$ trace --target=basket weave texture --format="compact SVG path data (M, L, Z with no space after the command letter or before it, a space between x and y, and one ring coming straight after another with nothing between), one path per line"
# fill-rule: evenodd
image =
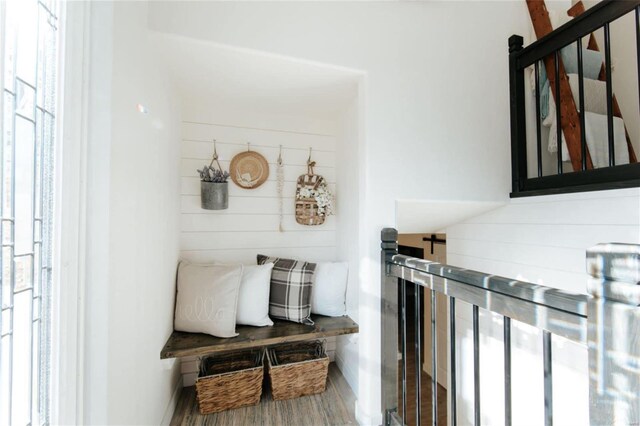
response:
M310 226L319 225L323 224L325 221L325 216L318 213L318 204L314 198L305 198L299 199L298 195L301 189L306 187L312 189L316 189L325 182L323 176L312 174L300 175L297 181L297 188L295 210L295 216L297 223Z
M252 405L256 405L260 402L264 372L264 358L262 352L249 351L228 354L216 357L204 358L202 362L200 374L196 381L197 400L201 414L209 414L231 409Z
M268 350L267 355L268 372L271 385L272 396L274 400L283 400L321 393L325 391L328 372L329 359L324 350L323 344L318 341L279 346Z

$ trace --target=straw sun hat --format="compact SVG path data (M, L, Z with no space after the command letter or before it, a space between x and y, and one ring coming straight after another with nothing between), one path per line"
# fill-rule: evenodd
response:
M258 187L266 181L269 175L269 166L267 160L260 154L251 150L237 154L231 161L230 168L231 178L236 185L246 189L253 189Z

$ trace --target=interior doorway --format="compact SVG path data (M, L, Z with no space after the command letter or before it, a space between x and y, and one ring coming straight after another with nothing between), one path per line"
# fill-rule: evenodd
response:
M420 311L420 349L422 363L421 380L422 393L421 397L422 415L421 424L430 424L432 416L431 398L432 362L431 292L416 285L412 291L410 285L406 292L406 318L414 318L414 313L418 304ZM438 423L446 425L448 412L447 403L447 388L449 357L448 350L449 346L448 317L448 305L445 295L435 294L435 305L437 365L437 372L436 377L438 385L437 399ZM446 264L446 235L442 233L412 233L398 235L399 253L405 255L440 263ZM414 345L408 345L407 352L407 372L406 376L407 400L407 414L405 418L408 424L415 424L415 419L412 414L415 410L415 385L416 381L415 362L416 355ZM411 321L407 321L407 341L413 342L417 327ZM416 304L415 297L420 298L420 303ZM400 412L403 404L399 401Z

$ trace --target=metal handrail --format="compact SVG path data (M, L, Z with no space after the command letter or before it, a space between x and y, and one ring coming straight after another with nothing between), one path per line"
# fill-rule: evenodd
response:
M595 5L587 10L582 14L559 27L552 32L532 43L528 46L517 53L517 65L518 69L523 69L531 65L549 55L569 45L582 37L587 36L607 24L612 22L637 8L640 4L639 0L627 0L623 1L615 0L605 0Z
M420 335L422 292L431 307L431 354L432 360L431 383L432 424L437 426L437 364L448 361L450 370L448 395L452 414L450 425L457 425L456 396L457 377L456 366L456 301L463 301L472 304L473 366L473 401L474 423L479 426L481 420L480 387L481 377L480 308L503 316L504 374L504 399L505 423L511 426L512 414L511 320L528 324L542 330L542 358L544 381L544 411L545 426L553 424L553 372L552 339L554 335L564 337L585 347L589 360L589 420L591 425L614 424L640 424L640 331L640 245L602 244L587 251L587 271L590 276L587 286L588 295L576 294L547 287L398 254L397 233L396 229L384 228L381 237L381 327L382 331L381 348L382 380L381 403L385 425L407 423L407 399L408 391L407 340L407 288L415 292L414 333L416 420L421 418L421 339ZM446 295L449 301L448 334L450 350L446 360L439 360L437 353L437 326L435 293ZM401 355L401 370L398 365L398 351Z
M485 273L398 254L390 259L389 263L410 268L443 278L453 280L459 284L483 288L489 291L547 307L586 317L588 296L584 294L573 293L553 288Z
M551 296L545 301L545 292L551 295L563 292L547 287L532 284L515 280L510 280L509 285L503 287L499 283L489 284L495 279L502 281L508 279L478 272L443 265L443 275L421 270L411 266L401 265L392 260L388 264L388 275L419 285L433 291L456 299L484 309L566 338L582 345L587 345L587 316L583 313L572 312L566 309L559 309L554 305L555 299ZM486 278L487 284L481 285L443 276L448 274L447 269L464 271L475 277L482 275ZM589 296L565 293L576 298L576 302L573 306L578 310L586 311L586 303ZM403 256L403 261L419 264L425 262L420 259ZM532 297L527 298L519 296L537 291ZM495 287L501 287L499 291L495 291ZM565 302L562 306L569 307Z

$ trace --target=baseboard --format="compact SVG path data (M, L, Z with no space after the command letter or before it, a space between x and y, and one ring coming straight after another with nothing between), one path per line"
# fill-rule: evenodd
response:
M176 408L179 397L182 390L182 378L180 374L178 379L175 383L171 398L165 410L162 420L160 424L162 426L169 426Z
M356 401L355 414L356 420L360 426L378 426L383 424L383 417L381 413L374 415L369 414L360 408L359 400L357 403Z
M345 379L349 385L357 400L358 397L358 385L357 387L358 379L357 372L350 368L349 363L346 363L344 359L340 355L338 351L335 351L335 362L342 374Z

